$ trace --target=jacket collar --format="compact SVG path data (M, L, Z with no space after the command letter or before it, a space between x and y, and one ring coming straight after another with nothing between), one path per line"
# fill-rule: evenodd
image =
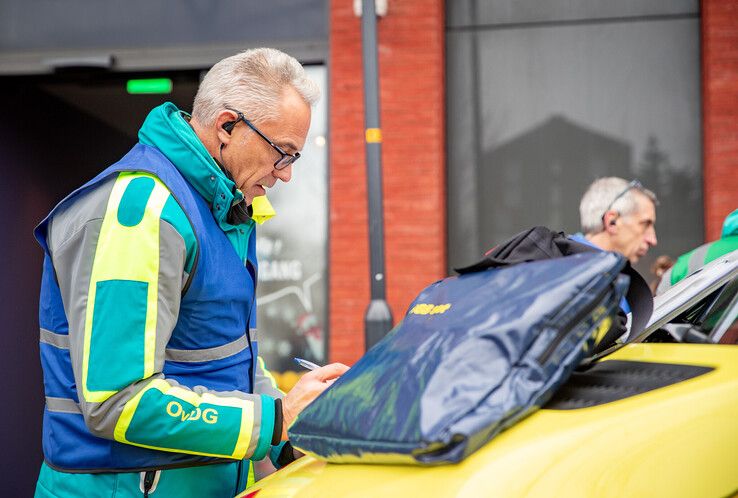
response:
M168 158L185 178L210 205L212 213L220 225L234 226L228 222L227 215L231 207L244 202L243 194L216 163L188 123L189 115L179 110L171 101L152 109L139 131L139 140L144 144L156 147ZM247 224L254 224L249 219Z

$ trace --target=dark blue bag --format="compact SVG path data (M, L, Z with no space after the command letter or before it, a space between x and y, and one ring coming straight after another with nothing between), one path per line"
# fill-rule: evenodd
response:
M446 278L425 288L411 305L402 322L301 413L289 431L291 443L300 450L334 462L438 464L460 461L499 433L545 403L591 349L597 335L606 333L614 319L619 301L628 287L628 277L620 274L626 259L613 253L599 252L521 264Z

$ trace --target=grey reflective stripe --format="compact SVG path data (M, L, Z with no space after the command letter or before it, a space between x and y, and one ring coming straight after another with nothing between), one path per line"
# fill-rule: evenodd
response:
M257 341L257 329L255 328L250 328L249 331L250 338L252 342Z
M688 270L687 275L691 275L693 273L698 269L705 265L705 261L704 261L711 244L704 244L694 250L688 261Z
M81 414L81 410L78 404L72 399L65 398L45 397L47 411L62 413L66 413Z
M61 249L69 242L76 237L89 221L97 220L101 222L105 214L109 197L116 179L118 175L111 175L95 187L81 190L73 204L75 209L67 209L55 210L55 214L50 220L47 241L51 254L55 259L55 252Z
M234 341L221 346L205 349L189 350L166 348L166 360L182 362L201 362L219 360L232 356L242 351L248 347L248 337L244 335L240 338Z
M65 334L60 334L41 328L40 331L40 342L43 343L48 344L61 349L69 349L69 336Z

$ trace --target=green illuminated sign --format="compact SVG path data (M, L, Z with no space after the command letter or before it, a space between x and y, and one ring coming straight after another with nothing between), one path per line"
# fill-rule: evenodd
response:
M171 93L173 85L171 79L167 78L154 78L150 79L135 79L127 81L127 92L130 94L167 94Z

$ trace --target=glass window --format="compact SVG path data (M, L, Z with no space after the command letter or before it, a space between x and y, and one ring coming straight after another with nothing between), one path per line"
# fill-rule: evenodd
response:
M327 292L327 202L327 99L321 99L313 109L311 125L301 158L292 168L292 179L288 184L280 183L268 192L268 196L278 215L257 228L257 250L259 261L259 284L257 290L257 328L264 332L259 335L259 351L269 369L278 372L300 370L292 358L300 357L322 365L326 359ZM319 83L323 95L327 95L325 66L306 66L307 74ZM282 386L289 387L289 380L279 379Z
M537 225L573 232L579 231L579 200L589 184L600 176L620 176L627 179L638 178L658 195L657 222L658 244L637 267L644 276L657 255L677 256L703 242L699 26L699 14L654 16L652 12L641 17L579 20L575 22L518 22L506 24L505 18L487 25L447 29L448 244L449 266L460 266L477 259L486 249L526 228ZM494 22L494 10L487 13Z
M546 0L454 0L447 3L447 22L449 26L460 26L469 25L484 26L517 23L537 23L604 19L651 16L674 16L695 14L699 11L699 0L691 0Z
M646 342L674 342L676 337L682 337L686 332L687 328L691 328L694 338L704 337L705 340L727 344L738 344L738 277L734 279L701 299L683 312L673 318L669 323L649 336Z
M735 344L738 339L738 277L724 287L702 312L697 317L697 319L691 322L698 326L703 333L710 335L712 339L719 342Z
M724 319L721 324L719 332L716 330L712 333L713 340L723 344L729 344L738 345L738 296L735 296L732 302L728 313L724 314Z

